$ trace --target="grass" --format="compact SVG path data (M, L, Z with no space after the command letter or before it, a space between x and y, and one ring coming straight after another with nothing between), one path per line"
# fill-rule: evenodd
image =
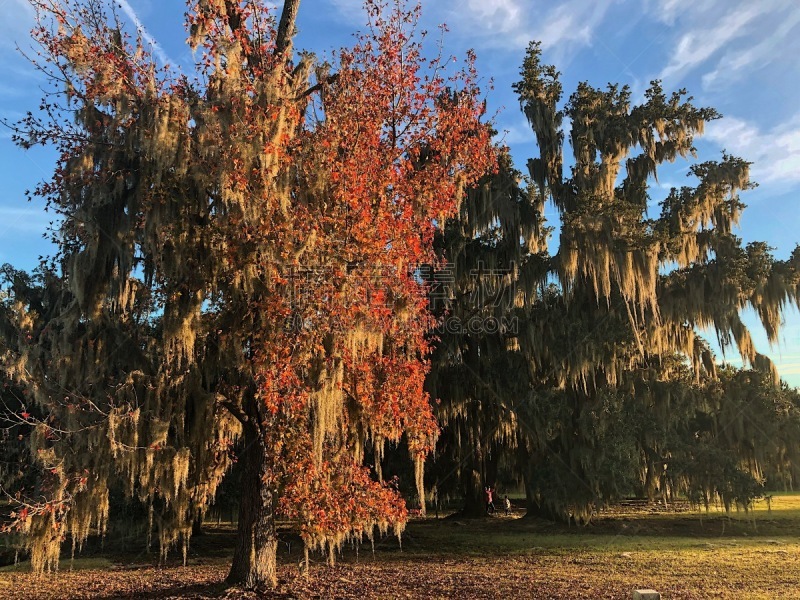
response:
M368 545L343 551L335 568L324 566L324 558L317 556L308 581L300 575L297 566L303 549L289 536L281 547L280 588L261 597L223 588L222 582L232 550L233 532L230 527L213 528L193 541L188 567L157 568L146 555L116 554L75 559L73 571L39 578L25 572L25 565L0 570L0 596L11 598L83 598L98 597L187 598L238 597L435 598L508 597L541 598L630 598L633 589L650 587L662 592L662 598L759 598L796 597L800 576L800 494L774 494L771 512L763 501L750 512L727 515L717 509L698 512L676 505L677 513L638 503L625 503L600 514L592 526L568 527L541 520L503 517L472 520L454 518L418 520L410 523L400 545L394 537L377 541L374 554Z
M660 516L668 518L674 518L676 512L686 515L694 515L702 518L706 516L725 515L733 519L748 520L786 520L800 520L800 493L792 492L769 492L765 497L755 501L752 508L748 511L734 509L727 515L721 505L712 505L707 512L704 508L692 508L686 502L681 502L665 510L660 506L650 508L650 512L643 513L640 503L622 504L611 508L609 514L616 516L626 516L640 518L645 515L652 516Z

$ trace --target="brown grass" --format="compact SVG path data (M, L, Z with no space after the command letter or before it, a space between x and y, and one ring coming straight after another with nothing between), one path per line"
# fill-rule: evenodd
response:
M415 521L408 526L401 551L396 540L388 538L377 544L374 556L368 546L344 551L336 567L325 567L322 556L313 564L308 581L297 570L301 551L297 543L282 545L279 589L255 595L223 587L233 532L224 526L194 540L190 566L155 567L145 556L111 555L107 558L77 558L70 573L68 560L63 562L60 574L37 577L25 571L25 566L4 568L0 574L0 597L9 598L349 598L630 598L633 589L647 587L661 591L663 599L800 597L800 496L778 496L772 502L772 513L761 507L755 513L727 516L692 512L669 513L631 503L602 514L595 524L584 528L570 528L534 519L496 518L473 521L453 519Z

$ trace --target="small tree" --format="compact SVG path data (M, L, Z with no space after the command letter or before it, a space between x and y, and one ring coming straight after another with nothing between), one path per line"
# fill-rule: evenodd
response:
M187 543L195 517L205 510L228 466L233 439L244 437L242 496L237 543L229 581L251 586L276 583L276 513L296 519L307 548L325 548L332 555L345 540L392 528L399 535L407 514L399 494L374 479L362 462L367 444L379 459L384 442L407 438L421 488L423 460L438 432L423 387L430 324L425 289L413 266L430 260L434 225L453 213L463 189L492 166L493 156L470 55L463 70L447 75L441 58L425 59L412 35L419 11L367 1L371 32L337 54L335 67L319 62L310 54L293 55L292 43L299 0L286 0L279 21L262 1L189 3L189 43L199 54L197 78L157 69L140 40L130 44L118 19L107 19L97 1L34 2L39 23L33 34L44 50L38 65L60 89L45 99L43 115L30 115L18 125L19 144L54 143L61 153L54 177L34 192L64 217L56 235L60 250L32 286L11 285L11 298L1 307L7 371L26 387L48 416L37 424L31 443L50 476L43 510L19 523L27 531L35 570L55 568L61 541L68 535L79 542L107 518L109 480L121 477L130 493L149 505L163 554L174 541Z

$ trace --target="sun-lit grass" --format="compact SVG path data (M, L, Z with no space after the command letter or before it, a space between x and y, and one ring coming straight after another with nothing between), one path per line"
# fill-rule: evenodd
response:
M684 517L695 516L700 519L723 516L733 519L755 522L777 520L800 520L800 493L796 492L768 492L761 498L755 500L752 506L746 511L740 507L733 506L728 513L721 503L711 504L707 509L703 506L692 506L684 500L669 504L665 508L660 504L643 512L641 504L628 505L624 504L612 507L607 511L601 511L599 517L623 518L640 520L645 519L662 519L673 520L678 516Z
M593 525L570 528L537 520L502 518L500 526L492 519L476 522L455 519L424 523L410 529L404 547L407 553L429 554L432 547L440 554L470 558L503 556L505 569L524 570L526 564L534 563L539 581L561 581L571 579L592 590L616 590L621 588L652 587L669 593L666 597L696 597L752 598L800 597L800 494L781 493L772 495L770 511L765 501L758 502L752 510L726 513L721 507L712 507L708 512L683 506L678 513L640 505L616 507L606 513L601 512Z
M771 512L762 500L752 511L727 514L717 508L698 511L676 503L677 513L644 503L628 502L601 512L590 526L570 527L538 519L502 516L478 520L429 518L411 521L401 543L390 536L376 542L374 555L368 543L357 552L346 547L335 568L326 567L324 556L314 556L311 579L302 579L296 566L303 553L296 540L281 545L281 586L275 597L395 598L408 596L433 598L492 597L541 598L599 598L630 599L632 590L649 586L671 599L724 598L800 598L800 494L774 494ZM189 590L194 598L218 597L230 556L234 531L229 527L213 528L192 543L188 568L179 568L175 557L166 569L155 568L152 557L120 553L109 558L77 558L70 573L68 560L62 563L60 575L41 579L12 568L0 569L0 586L12 598L94 597L97 592L109 597L154 593L160 597L179 597L180 590Z

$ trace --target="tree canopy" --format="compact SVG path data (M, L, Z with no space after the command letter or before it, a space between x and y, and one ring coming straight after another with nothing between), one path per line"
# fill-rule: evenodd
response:
M163 553L178 540L186 547L194 518L205 511L230 464L233 441L242 436L244 469L237 548L229 580L251 586L275 582L276 512L296 521L307 548L334 551L347 539L403 528L407 509L395 490L372 478L363 462L366 445L379 457L384 443L405 435L422 483L422 463L438 431L423 386L427 365L429 319L424 288L413 267L432 260L433 225L453 213L463 192L495 161L471 55L459 70L438 56L426 57L412 34L418 12L368 1L369 31L328 64L292 49L299 0L287 0L279 17L264 2L190 2L187 25L197 60L195 75L157 68L141 39L129 40L120 21L97 1L34 2L39 24L33 33L44 53L37 65L58 89L17 126L19 144L52 143L61 154L53 177L35 190L62 219L55 236L60 251L33 277L7 270L9 295L0 312L5 369L47 415L35 425L30 444L45 476L18 525L26 531L34 570L55 568L64 537L80 545L93 526L102 531L108 518L110 481L122 479L128 493L146 503Z

